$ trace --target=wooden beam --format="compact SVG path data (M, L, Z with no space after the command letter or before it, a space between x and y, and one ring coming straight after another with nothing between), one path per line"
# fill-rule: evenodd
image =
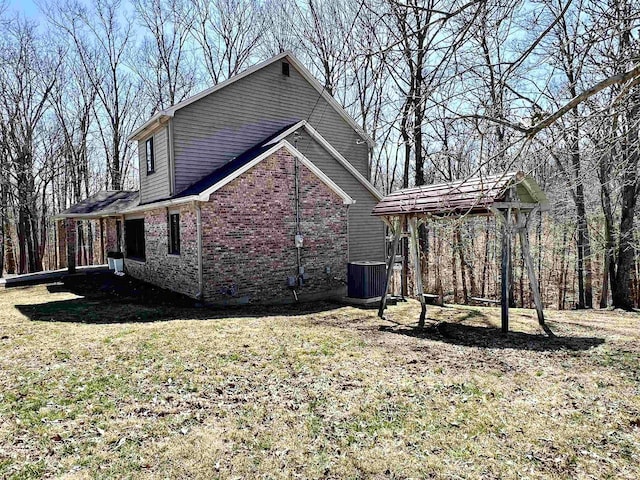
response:
M401 284L401 295L404 300L408 294L408 264L409 260L408 245L409 243L408 238L404 237L402 243L402 255L403 259L402 263ZM405 224L406 222L406 215L402 215L400 218L400 227L402 230L406 230Z
M381 298L378 313L379 318L384 318L384 311L386 308L386 303L388 291L392 274L393 274L393 266L395 262L397 248L401 232L401 223L399 218L396 218L388 224L393 236L392 247L391 253L387 261L387 265L385 287L384 293Z
M408 225L410 236L411 248L414 265L415 285L417 295L421 303L421 313L418 326L420 328L424 328L426 313L426 301L424 296L420 257L420 252L418 234L418 224L416 216L413 216L408 219Z
M545 322L542 302L540 293L539 286L530 252L530 247L528 235L528 229L529 219L522 223L519 218L518 225L518 231L524 260L533 295L539 324L546 333L550 336L554 336L553 332L548 327Z

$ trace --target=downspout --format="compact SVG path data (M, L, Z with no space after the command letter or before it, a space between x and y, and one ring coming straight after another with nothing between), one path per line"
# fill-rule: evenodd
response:
M347 263L351 262L350 261L350 224L349 220L350 218L351 204L348 204L347 207L347 216L346 214L347 220L346 224L347 252Z
M297 280L298 287L302 287L304 280L303 281L304 268L301 261L301 251L303 239L300 228L301 221L300 218L300 171L299 160L296 155L294 158L294 177L295 183L294 194L295 210L296 232L294 242L296 247L297 265ZM296 132L294 134L294 148L297 148L297 143L300 133ZM298 302L298 295L294 286L293 293L295 298Z
M300 196L299 187L299 162L297 157L294 157L294 171L295 185L294 194L295 210L296 232L296 236L300 236L300 201L299 194ZM300 246L296 245L297 254L297 258L298 274L300 274L301 261L301 257Z
M199 202L193 202L196 210L197 239L197 249L198 271L198 288L197 299L202 301L204 297L203 285L204 287L203 276L203 253L202 230L201 210L201 206Z

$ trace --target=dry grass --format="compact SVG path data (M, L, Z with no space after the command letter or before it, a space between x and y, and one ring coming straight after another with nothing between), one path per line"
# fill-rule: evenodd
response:
M325 311L282 310L220 313L199 309L118 304L105 298L90 299L40 286L0 292L0 478L425 478L640 478L639 315L608 312L550 312L551 325L561 338L553 341L539 335L530 311L514 311L513 332L506 339L497 333L498 309L489 308L429 308L429 328L421 334L412 329L420 308L413 302L389 308L392 322L381 321L372 311L326 306Z

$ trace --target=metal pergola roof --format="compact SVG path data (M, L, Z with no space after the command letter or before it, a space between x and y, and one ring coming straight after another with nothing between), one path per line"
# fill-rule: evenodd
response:
M451 216L484 214L491 213L493 209L507 207L516 203L521 210L531 210L536 207L544 210L548 210L548 200L533 178L521 172L509 172L495 175L474 177L450 182L403 189L386 196L373 209L372 214L376 216L392 216L416 214L429 214L435 216Z

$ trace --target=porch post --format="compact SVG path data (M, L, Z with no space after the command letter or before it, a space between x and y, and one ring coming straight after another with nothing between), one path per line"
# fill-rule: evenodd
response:
M57 269L62 269L67 267L67 242L66 227L65 220L56 220L57 238L57 243L56 247L57 259Z
M101 217L99 220L100 232L100 244L101 254L100 258L101 264L105 264L106 263L105 242L105 237L104 218Z
M76 255L77 233L77 225L74 219L68 218L64 220L66 237L67 255L67 263L68 273L75 273L76 269Z

